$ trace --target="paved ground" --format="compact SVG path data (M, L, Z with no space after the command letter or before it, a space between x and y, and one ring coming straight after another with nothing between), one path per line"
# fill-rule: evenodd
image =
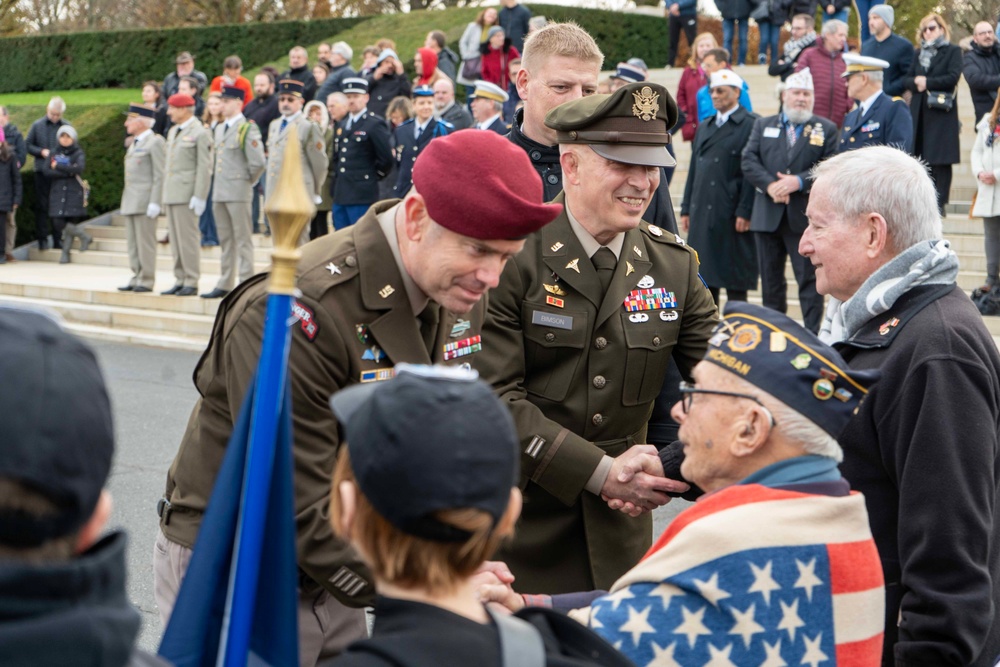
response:
M128 557L129 569L129 597L143 615L143 626L140 644L145 649L155 651L162 633L152 594L152 550L157 528L155 505L163 490L166 473L175 454L197 395L190 377L200 355L193 353L94 341L111 393L118 439L118 450L110 485L114 506L111 525L125 528L130 537ZM656 534L688 503L675 501L656 513Z

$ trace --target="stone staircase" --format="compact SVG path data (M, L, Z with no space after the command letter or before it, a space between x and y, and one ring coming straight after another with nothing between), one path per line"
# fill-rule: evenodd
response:
M0 304L40 305L60 313L72 330L89 337L154 346L203 351L210 334L219 300L158 295L174 284L170 246L159 243L155 292L139 294L116 291L129 280L125 227L119 215L109 215L91 222L86 229L96 240L87 253L73 251L71 264L58 265L59 251L40 251L32 247L18 249L19 258L29 260L0 266ZM985 281L982 221L968 218L968 207L976 188L967 160L975 137L971 100L963 79L958 97L962 122L961 143L965 162L955 167L950 210L944 221L944 232L961 260L960 286L968 292ZM743 66L735 70L749 83L754 110L764 116L778 112L774 78L767 76L765 67ZM674 205L680 205L690 159L690 145L679 138L674 145L678 163L671 186ZM219 275L219 248L202 248L199 292L211 291ZM256 270L266 271L270 262L271 238L254 234ZM652 71L651 78L675 92L682 72L678 69ZM801 318L791 265L785 269L789 282L789 315ZM1000 340L1000 318L985 318L989 332ZM158 222L158 237L164 237L167 223L162 216ZM760 302L759 292L750 292L751 301Z

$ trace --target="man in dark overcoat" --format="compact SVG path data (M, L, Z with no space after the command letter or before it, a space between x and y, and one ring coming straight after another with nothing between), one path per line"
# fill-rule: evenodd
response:
M740 158L758 116L738 105L743 81L733 70L720 70L713 73L709 84L716 116L698 125L681 210L681 227L689 233L687 241L698 252L701 260L700 273L718 305L721 288L726 288L727 300L745 301L749 290L756 289L758 274L753 235L749 233L755 188L743 175Z
M785 276L786 259L790 257L797 282L804 325L813 332L819 331L824 299L817 293L814 267L798 253L798 242L808 223L805 213L811 186L810 171L816 163L837 152L838 130L832 122L813 114L813 83L809 70L805 69L788 77L782 97L784 112L757 120L742 158L743 174L756 189L750 229L755 235L764 305L783 313L787 313L787 282Z

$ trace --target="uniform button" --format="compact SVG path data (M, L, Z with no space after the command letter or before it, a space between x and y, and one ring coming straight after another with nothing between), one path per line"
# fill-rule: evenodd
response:
M652 344L655 346L659 346L661 343L661 338L658 336L654 336L652 340Z
M342 162L346 162L346 158L343 158L343 157L339 160Z
M541 154L539 151L535 150L530 153L530 156L532 160L536 161L540 159L541 158Z
M599 426L603 423L604 419L603 415L597 412L592 418L592 422L595 426Z
M711 186L715 186L715 181L711 181L710 184Z
M341 173L344 173L346 171L345 168L342 167L340 170Z
M594 387L598 389L604 388L606 384L606 377L599 375L594 377L593 382Z
M707 208L709 210L711 210L712 209L712 205L708 205Z
M368 180L369 179L369 175L366 174L365 176L365 180Z
M555 333L549 332L545 334L545 340L548 342L554 342L556 339Z
M554 185L558 183L559 181L558 177L553 174L551 174L547 176L547 180L550 184Z
M595 345L596 349L601 350L605 349L608 345L606 338L602 337L598 337L595 341Z
M719 162L719 159L718 158L714 158L714 162L717 163Z
M349 267L355 267L357 263L356 257L352 255L350 255L345 258L345 264Z

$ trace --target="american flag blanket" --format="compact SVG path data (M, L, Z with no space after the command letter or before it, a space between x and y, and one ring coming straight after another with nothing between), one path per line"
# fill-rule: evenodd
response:
M608 595L597 599L588 610L573 613L641 667L695 666L700 667L776 667L792 665L861 667L880 664L884 616L884 580L863 497L856 493L839 497L812 494L752 484L732 486L707 496L677 517L639 563L615 583Z

